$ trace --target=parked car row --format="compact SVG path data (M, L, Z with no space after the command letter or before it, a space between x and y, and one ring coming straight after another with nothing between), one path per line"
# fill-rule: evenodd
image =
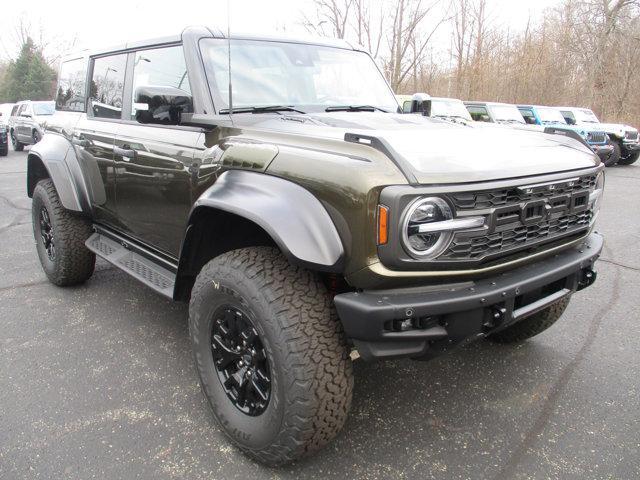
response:
M0 156L6 156L8 153L8 130L7 125L11 110L12 104L0 104Z
M11 104L4 104L0 106L0 155L7 155L8 151L8 142L11 141L14 151L22 151L26 145L32 145L38 143L42 138L45 131L47 119L51 117L55 111L55 101L34 101L26 100Z
M418 100L411 96L397 96L405 113L418 113L452 122L470 125L479 125L483 122L497 124L513 128L558 133L565 133L579 139L588 145L600 158L606 166L618 164L628 165L637 161L640 154L640 143L637 129L627 125L601 123L590 109L575 107L554 107L525 104L517 105L495 102L473 101L463 101L453 98L429 97L423 94L417 94ZM418 101L424 104L425 108L415 109Z

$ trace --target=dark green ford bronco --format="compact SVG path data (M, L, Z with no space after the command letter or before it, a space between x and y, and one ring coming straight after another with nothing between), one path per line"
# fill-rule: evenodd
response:
M222 32L192 27L178 36L124 46L67 59L61 66L55 113L47 122L47 133L28 153L28 195L33 198L33 225L39 259L48 278L61 287L88 281L98 255L169 299L189 303L189 331L202 388L222 429L246 454L267 464L282 464L319 449L340 432L350 408L353 388L352 357L367 360L397 358L429 359L470 340L484 337L500 343L520 342L548 328L562 315L572 294L594 282L593 264L602 249L602 237L592 232L605 182L600 161L586 145L566 136L516 130L480 129L401 112L392 91L370 55L344 42L301 42L243 37L225 38Z

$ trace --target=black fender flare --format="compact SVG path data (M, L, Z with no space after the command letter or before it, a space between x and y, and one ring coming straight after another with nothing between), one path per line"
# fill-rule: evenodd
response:
M89 196L86 184L72 144L64 136L53 133L47 133L39 142L30 149L28 157L27 174L27 193L31 198L36 184L39 179L38 173L39 163L43 166L54 184L63 206L69 210L88 213L90 209Z
M268 234L291 262L318 271L341 272L344 264L345 250L337 230L326 209L316 197L302 186L282 178L261 173L238 170L228 170L219 177L213 186L206 190L195 203L191 211L187 229L189 229L201 209L215 209L239 216L256 224ZM180 256L180 264L189 256L188 245L183 244Z

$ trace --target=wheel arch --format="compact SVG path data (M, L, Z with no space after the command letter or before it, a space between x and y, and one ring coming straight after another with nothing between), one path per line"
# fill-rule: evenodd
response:
M327 211L317 198L301 186L284 179L260 173L232 170L222 174L215 184L206 191L196 202L190 215L181 249L174 293L175 300L187 300L195 278L204 264L222 253L239 248L268 245L277 247L292 263L315 271L342 273L345 253L340 237Z
M69 210L88 213L90 209L89 196L79 164L72 146L64 137L54 134L48 134L39 142L30 149L27 161L27 194L31 199L36 183L45 178L51 178L62 203L65 208Z

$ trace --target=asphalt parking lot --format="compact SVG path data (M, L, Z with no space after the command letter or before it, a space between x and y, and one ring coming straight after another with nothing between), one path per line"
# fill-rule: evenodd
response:
M518 478L633 479L640 475L640 165L608 169L604 204L597 226L607 237L596 286L575 295L563 319L548 331L523 345L506 347L480 342L428 363L408 361L368 364L357 360L353 410L342 434L323 453L283 469L268 469L251 462L231 446L214 423L199 388L187 336L187 306L170 302L102 262L91 280L79 288L61 289L48 283L37 260L31 228L30 201L25 192L26 152L12 152L0 161L0 479L134 479L227 479L378 478L509 479Z

